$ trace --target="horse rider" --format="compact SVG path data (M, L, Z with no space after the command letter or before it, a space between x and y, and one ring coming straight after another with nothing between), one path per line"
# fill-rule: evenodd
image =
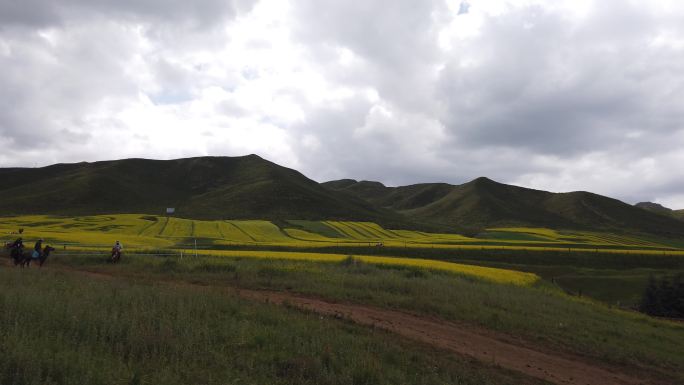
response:
M22 238L20 237L19 236L11 245L10 243L10 248L15 248L20 249L24 247Z
M112 259L120 259L121 255L121 251L123 250L123 247L119 240L118 239L115 243L115 244L112 249Z
M32 254L32 258L35 259L39 259L41 255L42 251L42 245L43 239L41 238L35 243L34 250Z
M10 252L11 257L16 258L20 255L21 255L24 245L23 246L23 241L21 237L18 237L14 242L9 245L10 250L11 248L11 254Z

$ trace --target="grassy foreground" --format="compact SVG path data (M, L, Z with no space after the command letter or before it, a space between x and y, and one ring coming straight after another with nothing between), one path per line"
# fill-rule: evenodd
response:
M178 281L207 285L292 291L331 299L405 310L486 327L551 348L573 352L595 360L626 367L642 367L684 380L681 369L684 365L684 325L672 322L654 319L636 313L623 311L589 300L568 296L553 286L543 282L530 286L495 283L473 277L422 268L391 265L374 265L352 258L336 263L318 263L303 261L218 257L172 258L127 257L121 265L104 265L101 258L81 256L54 260L71 268L125 276L145 281L153 280Z
M399 341L386 333L366 329L348 323L286 308L247 302L228 295L225 290L174 285L146 283L121 278L105 279L87 277L77 273L42 270L11 270L0 268L0 381L3 385L56 384L166 384L511 384L537 384L541 382L485 365L470 362ZM223 267L203 268L209 271L226 271Z

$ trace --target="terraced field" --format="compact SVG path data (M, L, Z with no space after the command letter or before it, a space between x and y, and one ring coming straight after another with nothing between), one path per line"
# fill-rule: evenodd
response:
M178 218L130 214L78 217L28 216L0 218L0 228L4 241L11 241L22 228L24 238L29 242L38 238L45 238L49 243L86 247L96 247L108 245L119 239L127 246L137 248L160 248L181 247L196 242L200 248L209 248L244 245L302 247L365 246L380 245L394 247L475 249L504 248L515 250L539 249L548 250L567 250L578 249L609 252L613 251L655 253L677 253L682 250L662 241L637 236L577 231L561 231L539 228L497 228L489 229L476 237L468 237L456 234L440 234L406 230L389 230L371 222L307 221L294 220L277 223L255 220L204 221Z
M668 276L684 271L684 248L669 240L661 240L632 235L573 231L562 231L540 228L491 228L475 237L452 234L440 234L417 231L388 229L369 222L312 221L296 220L273 222L258 220L231 220L205 221L134 214L75 217L31 216L0 218L0 241L9 242L19 237L19 230L29 248L39 237L58 249L55 257L89 255L100 259L116 240L121 240L128 255L198 256L340 263L353 256L353 260L377 266L398 266L408 269L424 269L454 273L492 282L526 286L539 284L555 286L570 294L587 296L612 305L632 307L636 305L651 276Z

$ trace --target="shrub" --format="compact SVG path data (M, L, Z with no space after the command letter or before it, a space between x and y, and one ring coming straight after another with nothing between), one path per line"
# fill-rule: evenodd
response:
M639 308L640 311L653 316L658 316L674 318L684 318L684 277L681 273L671 279L664 277L659 280L651 276L643 295L642 301Z

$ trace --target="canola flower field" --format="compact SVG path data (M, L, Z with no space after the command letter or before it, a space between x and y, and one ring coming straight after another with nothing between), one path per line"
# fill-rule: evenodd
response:
M549 250L587 249L606 252L616 251L623 252L636 251L640 253L656 252L684 253L684 249L659 241L636 236L574 231L561 231L539 228L491 228L475 237L467 237L462 235L429 233L418 231L386 229L377 224L368 222L316 221L292 220L277 224L262 220L241 220L207 221L137 214L118 214L79 217L25 216L0 218L0 240L10 241L17 237L19 229L23 229L23 237L29 242L35 239L42 238L51 243L84 247L109 245L120 239L126 246L136 248L179 248L197 245L201 248L222 248L239 245L302 247L351 246L371 246L380 244L391 247L487 249L491 248L524 249L537 248Z
M236 258L251 258L281 260L293 260L317 262L342 262L351 258L350 263L357 261L375 265L425 269L446 272L474 277L495 283L510 284L521 286L531 286L541 279L535 274L505 269L485 267L448 262L416 258L388 257L357 255L352 257L342 254L315 253L305 252L259 251L225 250L199 250L196 254L204 256L218 256ZM195 250L183 250L187 254L192 256Z
M620 255L630 254L649 259L649 255L684 256L684 245L644 237L593 232L563 231L540 228L490 228L475 237L452 234L440 234L417 231L387 229L375 223L363 222L317 221L294 220L275 222L259 220L239 220L207 221L137 214L118 214L74 217L38 216L0 217L0 241L9 242L21 236L29 248L38 238L58 249L56 256L84 255L105 256L116 240L122 240L127 255L174 256L212 256L228 258L254 258L338 263L354 255L354 259L365 263L413 269L426 269L464 275L497 283L530 286L543 279L557 278L570 292L578 288L589 291L588 277L578 277L584 280L573 286L574 281L555 267L550 271L512 266L474 262L470 259L439 258L440 250L444 250L445 255L472 250L477 253L520 251L523 263L527 251L558 251L566 255L570 251L586 257L587 252ZM648 275L661 271L639 272L639 282L646 282Z
M128 249L154 249L178 254L287 260L302 260L318 262L340 262L350 257L343 254L301 252L222 250L212 246L251 244L280 246L285 245L309 246L322 244L369 244L406 242L412 245L424 245L429 242L446 247L451 241L466 241L470 238L452 234L432 234L402 230L394 231L385 229L374 223L329 221L321 222L293 221L293 227L283 229L268 221L204 221L130 214L132 215L109 215L66 218L43 216L26 216L0 219L0 229L8 242L19 235L30 245L33 240L41 238L47 243L65 247L70 251L86 251L107 247L117 240L122 240ZM535 274L510 270L416 258L358 255L353 260L371 264L435 270L470 276L498 283L529 286L541 279ZM195 249L194 240L199 240L201 248Z

